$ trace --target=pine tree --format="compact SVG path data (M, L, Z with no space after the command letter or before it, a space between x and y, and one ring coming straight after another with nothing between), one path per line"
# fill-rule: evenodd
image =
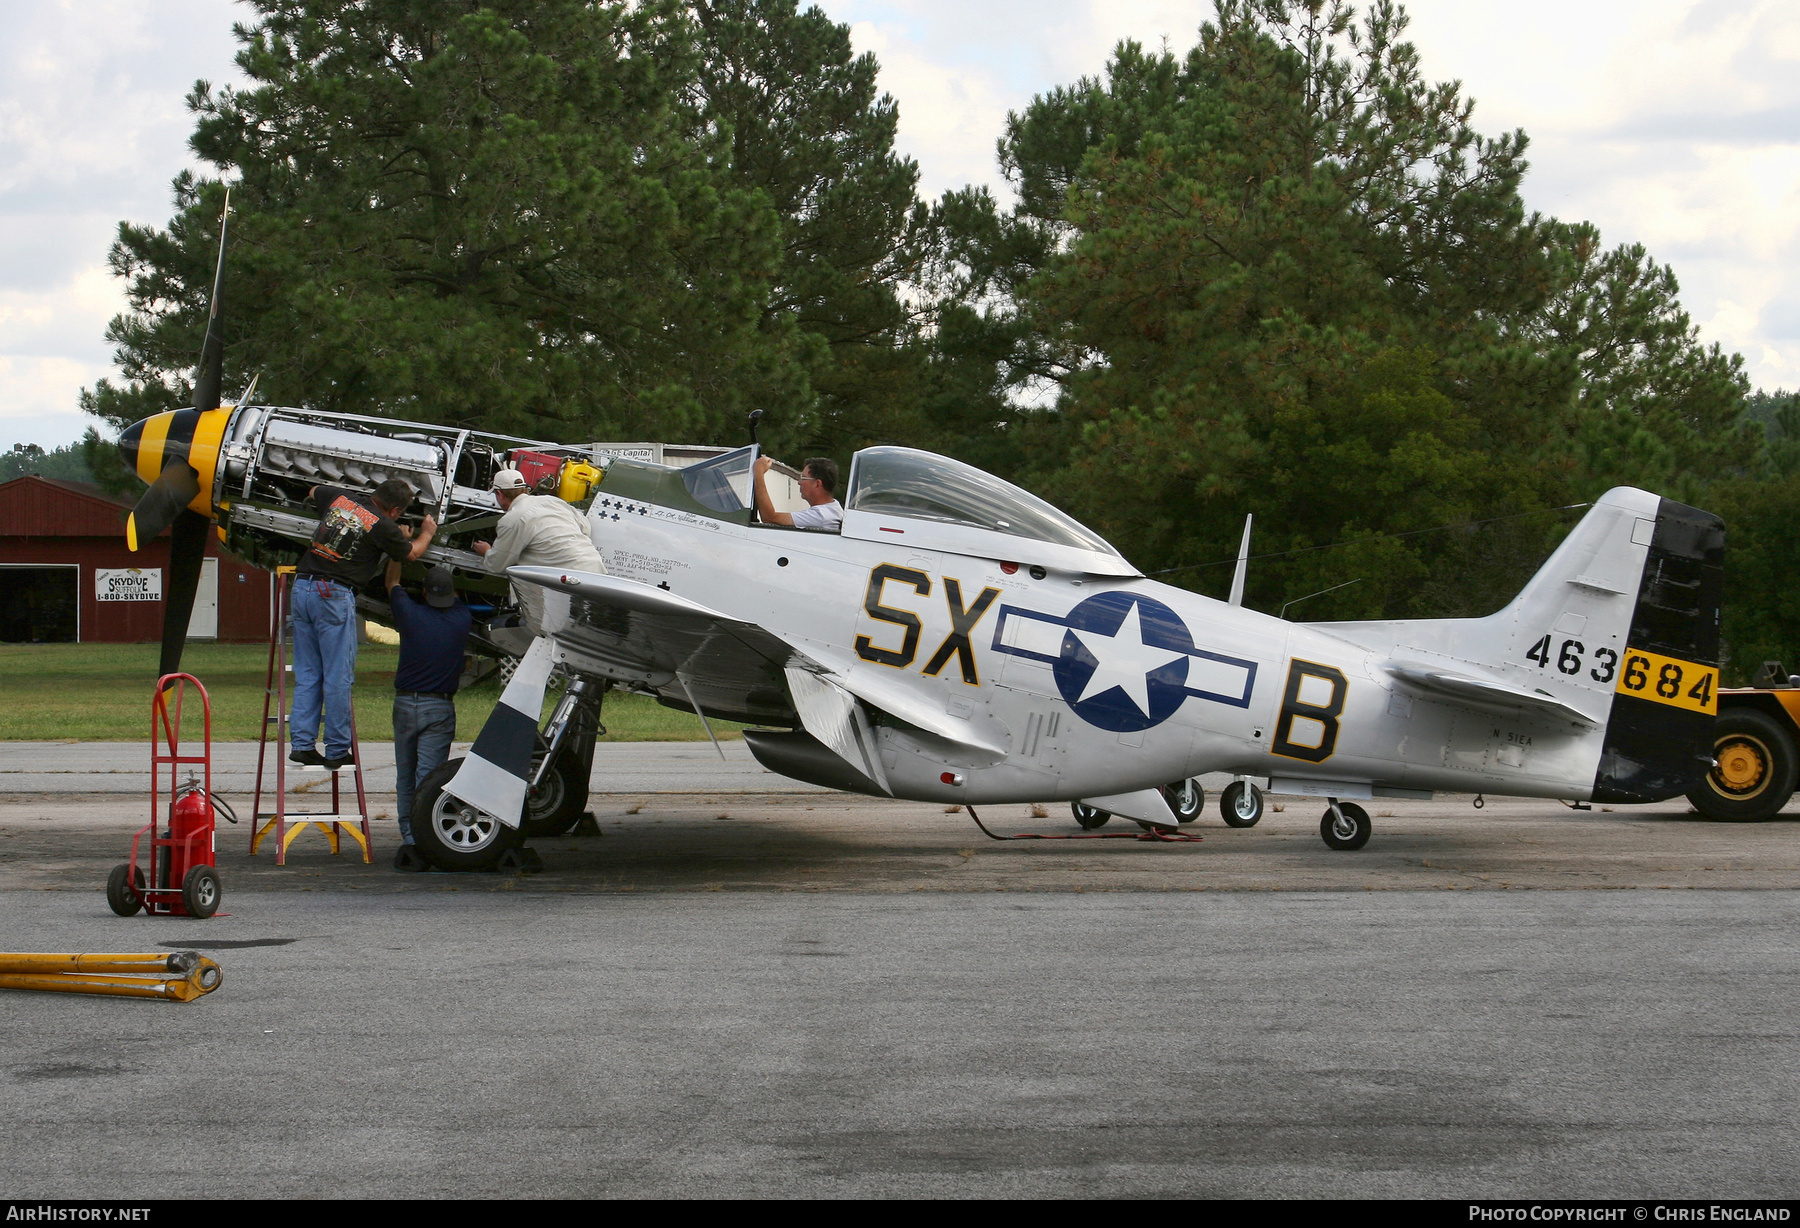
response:
M119 423L186 401L185 375L198 349L225 179L232 181L235 218L227 287L227 387L261 374L260 394L273 402L443 422L542 438L711 438L737 431L748 406L808 395L795 331L764 317L783 260L780 219L764 194L722 175L724 138L694 106L701 57L686 12L669 0L572 5L553 0L444 4L418 0L258 0L259 21L239 31L246 90L196 88L194 148L222 178L176 180L177 215L166 230L122 225L111 262L128 283L131 310L109 330L130 385L97 385L85 404Z

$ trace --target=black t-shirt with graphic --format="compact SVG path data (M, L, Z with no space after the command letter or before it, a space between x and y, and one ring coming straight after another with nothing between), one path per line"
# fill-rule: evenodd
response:
M327 577L357 588L370 582L380 568L383 555L405 562L410 556L412 544L394 521L376 511L367 497L341 488L319 486L312 497L321 520L309 549L297 566L296 575Z

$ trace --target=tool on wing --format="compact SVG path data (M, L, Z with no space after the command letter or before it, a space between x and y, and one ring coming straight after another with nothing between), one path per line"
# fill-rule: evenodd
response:
M108 877L106 892L109 905L119 916L131 916L143 910L151 915L212 917L222 900L222 887L215 866L216 829L215 805L236 823L229 806L213 794L210 759L210 700L203 686L189 674L168 674L160 677L153 692L151 720L152 784L150 822L133 836L130 862L117 865ZM182 714L189 684L199 693L204 715L204 739L201 754L181 754ZM161 808L162 768L167 766L169 803L165 826L159 835L158 825L166 820ZM148 876L138 865L138 849L148 835ZM187 782L177 784L177 773L184 764L188 770ZM204 768L204 781L196 777L195 767Z
M223 981L218 964L194 951L130 954L0 953L0 988L147 998L187 1002L216 990Z

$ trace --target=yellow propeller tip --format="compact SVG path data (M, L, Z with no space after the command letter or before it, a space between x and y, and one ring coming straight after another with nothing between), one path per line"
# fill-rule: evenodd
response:
M135 514L128 515L126 533L128 548L132 553L139 550L135 521Z

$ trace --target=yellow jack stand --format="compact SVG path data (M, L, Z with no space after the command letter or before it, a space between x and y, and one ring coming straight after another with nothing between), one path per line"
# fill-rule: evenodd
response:
M115 954L0 953L0 988L147 998L189 1002L215 990L222 984L222 973L215 962L191 951L169 953Z

